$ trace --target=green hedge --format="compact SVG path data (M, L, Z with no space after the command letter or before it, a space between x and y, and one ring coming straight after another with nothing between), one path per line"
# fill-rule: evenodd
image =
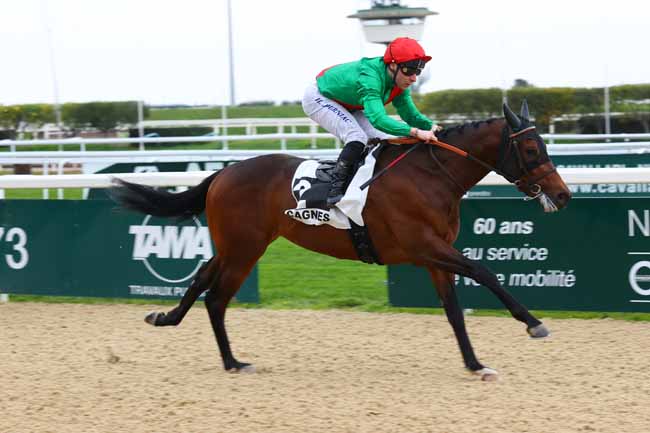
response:
M109 131L121 125L132 125L138 123L137 101L119 101L112 102L66 103L61 106L62 121L67 128L76 129L88 127L93 127L103 131ZM0 129L6 130L8 135L15 136L15 131L19 129L21 123L25 122L34 125L40 126L46 123L55 123L56 119L54 106L49 104L24 104L7 106L0 105ZM148 116L148 108L144 106L144 116Z
M156 134L161 137L173 137L196 136L203 136L213 132L213 128L209 127L171 127L167 128L144 128L144 134ZM139 137L139 130L135 128L129 128L129 137ZM163 146L168 147L170 143L147 143L147 147ZM140 144L132 142L131 146L136 147ZM191 144L189 143L184 143L181 142L173 144Z
M63 105L62 112L63 122L69 127L76 129L90 126L98 129L102 131L109 131L121 125L130 125L137 124L138 120L138 116L137 101L121 101L119 102L100 102L78 103L67 103Z
M548 88L528 87L516 87L504 92L512 109L518 109L523 99L527 99L531 112L539 126L548 127L551 118L565 114L600 113L604 111L604 88L574 88L552 87ZM419 106L422 111L438 119L444 119L452 114L459 114L474 118L483 117L502 116L500 109L504 93L500 88L490 88L488 89L445 90L422 95ZM628 112L632 118L637 113L650 111L650 84L614 86L610 88L610 112Z
M21 123L25 122L31 124L39 125L55 122L55 116L53 106L48 104L26 104L22 105L18 105L6 106L0 105L0 129L4 129L8 138L15 138L15 131L19 129Z

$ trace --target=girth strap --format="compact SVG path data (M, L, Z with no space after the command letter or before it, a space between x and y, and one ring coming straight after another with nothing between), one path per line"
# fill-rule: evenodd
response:
M365 263L383 265L374 246L367 226L360 226L350 219L349 220L351 228L348 231L351 241L359 258Z

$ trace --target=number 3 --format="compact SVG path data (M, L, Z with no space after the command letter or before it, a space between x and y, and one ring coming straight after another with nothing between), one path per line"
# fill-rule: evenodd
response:
M26 248L27 236L24 230L20 228L15 227L9 229L6 233L5 242L13 242L14 238L18 238L16 242L13 246L13 250L20 254L19 259L15 259L13 254L6 254L5 257L8 266L14 269L22 269L28 264L29 258L29 254ZM0 241L4 233L4 228L0 228Z

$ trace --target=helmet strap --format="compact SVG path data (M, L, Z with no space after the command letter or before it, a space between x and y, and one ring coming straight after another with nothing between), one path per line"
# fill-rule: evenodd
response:
M396 66L395 70L392 74L392 81L394 86L396 86L397 85L396 80L396 76L398 72L399 68L399 66L395 60L395 58L392 52L392 42L388 47L390 53L391 59L391 63L389 64L395 64ZM390 68L386 67L390 70Z
M397 73L399 72L399 65L393 61L394 62L390 64L395 64L396 66L395 71L392 71L392 81L394 86L396 86L397 85L396 80ZM390 69L387 65L387 67L389 70L390 72Z

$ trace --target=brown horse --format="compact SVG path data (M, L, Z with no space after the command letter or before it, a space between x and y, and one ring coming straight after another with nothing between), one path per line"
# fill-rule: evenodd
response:
M460 201L464 194L492 170L504 176L528 196L539 200L545 211L555 211L565 206L572 195L550 161L544 142L528 119L528 106L524 103L519 117L504 104L505 119L491 119L446 129L438 134L441 139L469 153L470 159L430 145L420 144L414 152L371 185L363 215L380 258L386 264L410 263L428 269L458 342L466 368L485 379L496 378L496 373L479 362L470 343L454 284L454 274L470 277L487 288L498 297L514 318L526 324L529 335L538 339L549 335L545 326L503 288L493 273L484 266L465 257L452 246L458 235ZM122 207L161 217L190 217L205 211L211 236L218 253L201 267L179 305L167 313L152 312L144 320L155 326L178 325L200 294L206 291L205 303L226 371L251 371L253 366L236 360L231 350L225 327L225 313L229 302L269 244L281 235L301 247L342 259L359 260L347 232L328 226L308 226L285 215L284 211L296 206L291 191L292 175L303 159L281 154L273 154L252 158L227 167L187 191L176 194L118 180L108 193ZM410 145L390 145L378 156L377 169L384 167L408 149Z

